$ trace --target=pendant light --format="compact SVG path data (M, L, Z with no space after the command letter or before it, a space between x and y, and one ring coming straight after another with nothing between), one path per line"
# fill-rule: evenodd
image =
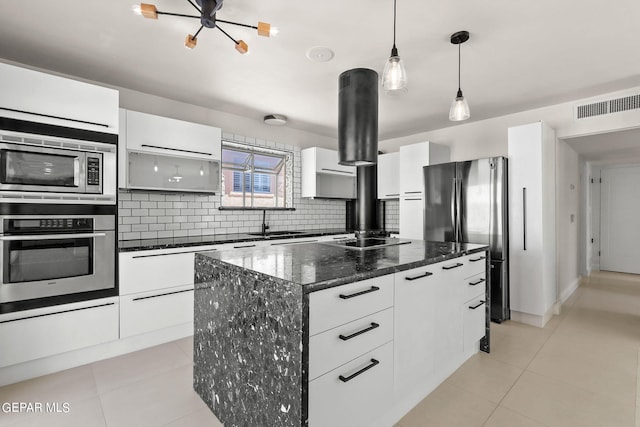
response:
M393 45L389 59L385 65L382 77L382 85L387 94L392 95L407 93L407 77L405 68L402 60L399 56L395 41L396 41L396 0L394 0L394 14Z
M458 45L459 60L458 63L458 90L455 98L452 102L449 114L449 119L452 121L462 121L468 119L470 115L469 105L463 95L460 84L460 66L461 62L460 51L460 45L469 39L469 31L460 31L451 35L450 43Z

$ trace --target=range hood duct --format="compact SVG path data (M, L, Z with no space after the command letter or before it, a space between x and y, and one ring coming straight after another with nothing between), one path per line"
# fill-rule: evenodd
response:
M374 70L362 68L347 70L339 75L339 106L338 131L339 163L344 165L357 166L377 164L378 136L378 74Z

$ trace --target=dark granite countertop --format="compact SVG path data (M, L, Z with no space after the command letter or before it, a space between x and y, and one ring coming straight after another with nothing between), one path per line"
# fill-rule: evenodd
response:
M365 279L389 274L439 262L486 250L488 246L476 244L460 244L445 242L429 242L418 240L411 240L409 244L398 245L360 251L321 243L310 243L291 246L275 246L203 252L199 254L239 267L240 267L303 286L305 293Z
M163 238L149 239L123 240L118 241L118 246L119 252L125 252L147 250L177 248L232 243L255 241L297 238L303 238L328 235L343 234L353 233L343 229L311 229L288 235L271 236L267 237L252 235L245 233L194 236L184 237Z

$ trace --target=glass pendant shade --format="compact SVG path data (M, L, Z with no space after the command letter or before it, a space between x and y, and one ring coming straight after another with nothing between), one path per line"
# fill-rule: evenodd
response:
M392 95L394 94L407 93L407 76L403 61L397 54L397 49L390 57L385 65L382 78L382 85L385 92Z
M449 119L452 121L462 121L468 119L470 116L470 111L469 106L466 100L462 94L462 90L458 90L457 96L452 102L449 114Z

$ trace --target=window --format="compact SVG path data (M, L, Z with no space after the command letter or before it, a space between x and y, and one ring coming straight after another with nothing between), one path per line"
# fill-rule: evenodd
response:
M250 146L228 142L223 142L222 149L222 207L254 208L292 208L291 178L292 174L292 153L278 150Z

